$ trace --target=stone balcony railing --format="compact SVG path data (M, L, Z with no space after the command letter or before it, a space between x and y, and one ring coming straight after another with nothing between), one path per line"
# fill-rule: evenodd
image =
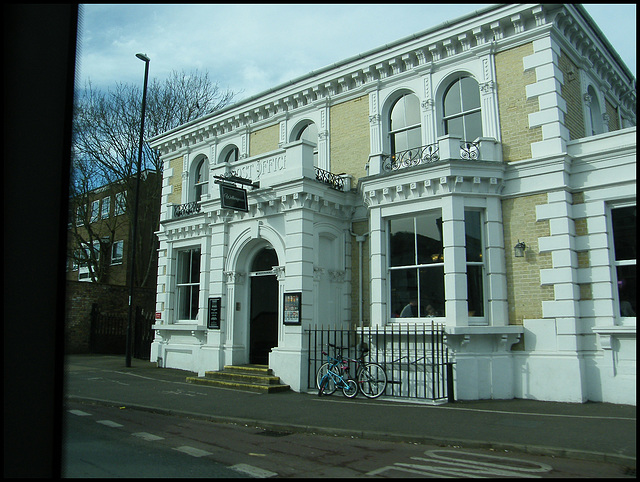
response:
M418 147L392 154L383 153L371 156L369 160L369 175L388 173L420 165L427 165L442 161L458 160L471 161L502 161L501 145L495 139L480 137L471 142L463 140L459 137L447 135L439 138L436 143Z

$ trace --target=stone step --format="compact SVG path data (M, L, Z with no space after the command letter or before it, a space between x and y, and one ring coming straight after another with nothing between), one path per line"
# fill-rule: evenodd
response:
M241 365L237 366L225 366L222 371L211 371L205 372L205 377L187 377L186 381L190 383L209 385L235 389L252 391L260 393L271 393L281 391L289 390L289 386L281 383L279 377L274 375L271 369L264 365Z

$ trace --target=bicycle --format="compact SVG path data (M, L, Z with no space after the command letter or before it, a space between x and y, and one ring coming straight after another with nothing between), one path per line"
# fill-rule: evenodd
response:
M338 388L341 388L345 397L352 398L356 396L358 392L358 387L355 380L346 378L339 372L348 373L348 365L345 358L340 354L334 357L323 351L323 355L327 355L330 361L322 365L318 371L316 377L318 389L318 396L333 394ZM332 346L337 349L334 345L329 345Z
M316 377L316 384L319 389L322 379L328 371L340 372L348 372L349 367L348 363L353 361L356 365L356 383L360 392L368 398L376 398L383 394L386 389L387 383L387 378L386 373L383 367L376 363L364 361L364 356L368 351L367 347L362 348L360 357L355 359L344 358L341 353L342 349L330 343L327 345L337 351L340 350L339 359L330 356L331 361L325 363L318 369ZM323 350L323 355L328 355ZM343 364L338 367L339 362Z

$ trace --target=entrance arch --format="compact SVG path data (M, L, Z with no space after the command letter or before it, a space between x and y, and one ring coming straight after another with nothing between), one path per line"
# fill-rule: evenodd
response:
M278 266L278 257L274 248L270 246L265 246L258 251L252 261L249 274L250 278L249 339L249 363L254 364L268 365L268 359L271 349L278 345L278 312L279 284L275 273L272 268Z

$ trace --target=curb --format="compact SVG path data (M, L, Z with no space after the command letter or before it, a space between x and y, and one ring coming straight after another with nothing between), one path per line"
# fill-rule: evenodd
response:
M392 442L414 443L424 445L452 446L459 447L486 449L492 449L498 451L510 451L542 456L559 457L616 464L632 468L636 468L636 458L617 454L586 451L556 447L460 439L449 439L438 437L392 434L382 432L323 427L262 421L257 419L210 415L198 413L133 404L127 404L125 408L167 415L184 417L217 423L226 424L248 425L269 430L345 437ZM105 406L117 407L122 406L123 402L66 395L65 400L83 403L92 403Z

